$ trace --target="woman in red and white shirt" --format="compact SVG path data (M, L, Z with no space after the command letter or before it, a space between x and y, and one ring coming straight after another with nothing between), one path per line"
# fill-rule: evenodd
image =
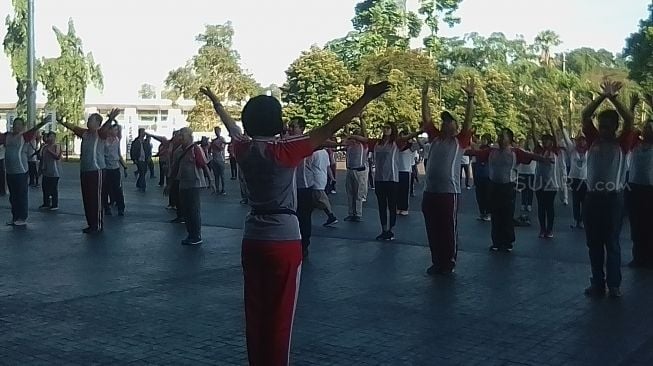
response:
M517 178L516 169L519 164L528 164L534 160L542 164L550 163L549 159L539 155L534 154L513 146L514 135L512 131L506 128L501 131L498 141L498 147L493 147L467 151L465 155L474 156L478 162L487 162L488 166L490 185L489 192L492 229L492 244L489 248L493 251L503 250L508 252L512 251L515 242L514 217Z

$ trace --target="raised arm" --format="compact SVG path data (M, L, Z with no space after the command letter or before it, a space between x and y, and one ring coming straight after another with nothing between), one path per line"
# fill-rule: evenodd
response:
M601 84L602 92L599 96L593 99L583 110L581 115L583 128L595 128L592 118L595 112L607 97L608 93L612 86L611 82L605 82Z
M558 117L557 122L558 120L558 127L561 132L562 138L562 139L566 147L569 151L572 149L573 145L568 132L566 130L564 126L564 123L561 117Z
M199 91L210 99L216 112L226 127L231 137L232 136L236 136L241 134L240 128L237 126L236 122L226 110L212 90L207 87L201 87Z
M152 138L161 143L169 142L168 141L168 139L166 137L162 136L153 135L146 132L146 136L148 136Z
M120 110L116 108L113 108L109 113L106 120L99 129L98 134L105 137L111 127L113 122L116 122L116 117L120 114Z
M391 86L389 82L385 81L375 84L368 84L369 79L365 81L364 93L360 98L349 107L339 113L335 116L327 123L309 132L310 141L313 147L316 148L320 146L355 117L360 115L361 113L368 104L390 90Z
M428 94L429 94L429 84L430 83L426 82L422 89L421 98L422 124L425 130L429 126L433 125L433 124Z
M633 115L629 109L622 103L617 99L619 92L624 85L620 82L611 82L612 86L609 90L607 97L614 106L623 119L624 121L623 132L628 132L633 131L634 127L634 119Z
M367 139L368 137L368 133L366 123L364 119L362 113L359 117L360 124L361 130L361 136ZM366 140L365 142L367 142Z
M78 126L75 126L69 123L62 120L57 121L63 126L71 131L77 136L81 138L86 131L86 129Z
M29 130L28 130L23 134L29 135L33 134L39 130L44 126L52 121L52 117L51 115L47 115L41 122L33 127Z
M475 78L472 78L467 81L467 84L463 88L463 90L467 96L467 100L465 112L465 117L464 122L462 126L463 130L471 130L471 125L473 117L474 111L475 82Z

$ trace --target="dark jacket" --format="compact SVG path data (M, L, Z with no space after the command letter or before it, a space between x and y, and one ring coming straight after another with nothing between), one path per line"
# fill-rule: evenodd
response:
M130 149L130 157L133 162L139 161L141 148L142 147L145 154L145 161L151 158L152 154L152 145L143 139L137 138L132 143Z

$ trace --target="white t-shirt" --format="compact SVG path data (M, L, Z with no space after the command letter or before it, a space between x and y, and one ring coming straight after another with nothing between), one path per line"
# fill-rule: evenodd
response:
M314 152L312 156L311 163L311 170L313 174L313 189L320 190L325 190L327 185L328 179L328 171L330 164L329 154L326 150L322 149Z
M411 172L412 170L412 164L413 166L415 160L414 157L414 152L409 149L402 151L399 153L398 160L398 168L399 172Z

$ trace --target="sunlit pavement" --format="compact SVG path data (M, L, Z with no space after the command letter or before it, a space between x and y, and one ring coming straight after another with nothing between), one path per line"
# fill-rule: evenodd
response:
M581 294L588 282L589 268L583 233L570 230L570 208L559 205L555 239L546 242L537 238L537 228L519 228L515 251L511 254L489 253L489 223L477 222L473 190L464 192L459 217L460 249L455 276L430 278L423 273L430 263L418 198L412 199L410 216L398 218L395 242L383 243L372 240L379 232L374 192L370 192L363 223L345 223L346 209L343 184L337 185L341 192L331 198L340 221L335 228L320 227L326 217L321 211L314 214L314 237L309 260L304 265L293 338L292 359L295 365L653 365L653 272L631 270L624 265L623 299L591 301ZM206 195L202 204L204 244L200 247L181 247L185 227L166 222L173 217L155 180L150 180L147 194L137 192L132 174L125 183L128 215L107 217L103 234L85 237L77 166L66 166L59 212L39 212L41 189L31 189L29 226L25 229L0 226L0 364L98 364L246 365L240 248L242 220L248 209L241 205L236 181L227 180L227 196ZM630 260L630 243L626 226L622 240L624 264ZM9 219L8 197L0 198L0 216Z

